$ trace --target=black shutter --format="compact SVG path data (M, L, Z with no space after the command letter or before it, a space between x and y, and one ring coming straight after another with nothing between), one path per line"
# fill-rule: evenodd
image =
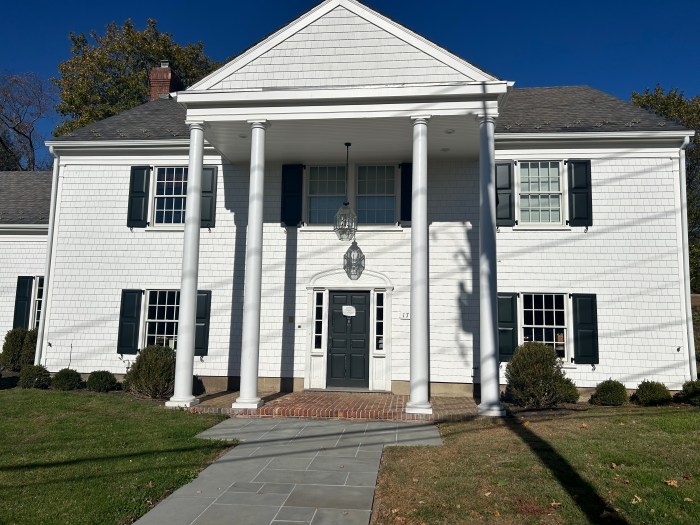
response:
M400 209L400 222L410 222L412 215L412 163L401 163L401 186Z
M495 167L496 173L496 226L515 226L514 193L513 163L509 162L506 163L497 163Z
M138 350L138 342L140 322L141 310L142 290L127 289L122 291L118 333L117 352L120 354L136 354Z
M591 179L591 162L588 160L568 160L569 188L569 219L568 224L571 226L592 226L592 202Z
M574 350L574 362L577 364L595 364L599 363L598 346L597 311L596 296L592 294L572 294L573 308L573 314L574 324L573 328Z
M145 228L148 224L147 218L149 198L149 179L151 167L147 166L135 166L131 168L131 172L129 192L128 209L127 226L133 228Z
M215 167L204 167L202 174L201 210L201 228L213 228L215 225L216 201L216 175L217 171Z
M517 346L518 337L517 336L517 294L513 293L511 294L498 294L498 333L499 361L506 362L512 358Z
M30 329L29 325L32 303L32 293L34 277L28 276L19 276L17 279L17 286L16 291L14 313L13 328L21 328Z
M203 291L199 290L197 294L196 315L195 344L194 356L206 356L208 353L208 344L211 303L211 291Z
M302 221L303 183L303 176L304 166L300 164L282 165L282 189L281 212L281 223L286 226L291 227L298 226Z

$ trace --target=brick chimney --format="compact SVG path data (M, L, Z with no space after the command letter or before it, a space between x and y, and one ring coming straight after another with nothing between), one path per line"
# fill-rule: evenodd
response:
M150 72L149 78L150 88L150 100L153 101L162 98L167 98L170 92L176 91L182 88L181 81L170 67L168 60L162 60L159 67L154 67Z

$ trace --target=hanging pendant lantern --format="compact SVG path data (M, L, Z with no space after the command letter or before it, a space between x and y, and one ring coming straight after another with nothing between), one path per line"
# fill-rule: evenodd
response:
M334 218L334 230L339 239L345 241L350 240L354 240L357 229L357 217L347 200L346 200L338 210ZM346 151L346 162L345 171L347 177L349 167L349 148L352 144L348 142L349 143L345 143Z
M362 274L365 268L365 256L355 240L353 242L344 255L344 269L346 273L351 280L358 280Z

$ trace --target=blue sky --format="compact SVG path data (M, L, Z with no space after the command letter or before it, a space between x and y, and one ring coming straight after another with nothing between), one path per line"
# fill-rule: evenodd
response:
M546 1L366 0L365 4L501 78L515 81L517 87L586 84L628 100L632 91L661 84L665 88L678 87L690 96L700 94L700 62L693 53L697 46L697 15L689 8L682 12L679 4L662 4L648 0L590 0L586 2ZM148 17L157 19L160 30L172 33L179 43L202 41L208 54L219 61L234 56L318 3L314 0L280 0L183 2L176 0L157 2L122 0L118 2L72 1L57 2L25 0L21 2L6 2L2 9L4 21L0 37L0 71L16 73L31 71L45 77L58 76L58 63L70 57L68 32L102 31L107 23L131 18L142 29Z

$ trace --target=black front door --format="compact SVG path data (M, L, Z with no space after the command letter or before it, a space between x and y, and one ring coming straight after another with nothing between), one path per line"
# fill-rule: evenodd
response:
M370 296L369 292L330 292L329 334L327 380L327 387L348 387L369 388L369 322Z

